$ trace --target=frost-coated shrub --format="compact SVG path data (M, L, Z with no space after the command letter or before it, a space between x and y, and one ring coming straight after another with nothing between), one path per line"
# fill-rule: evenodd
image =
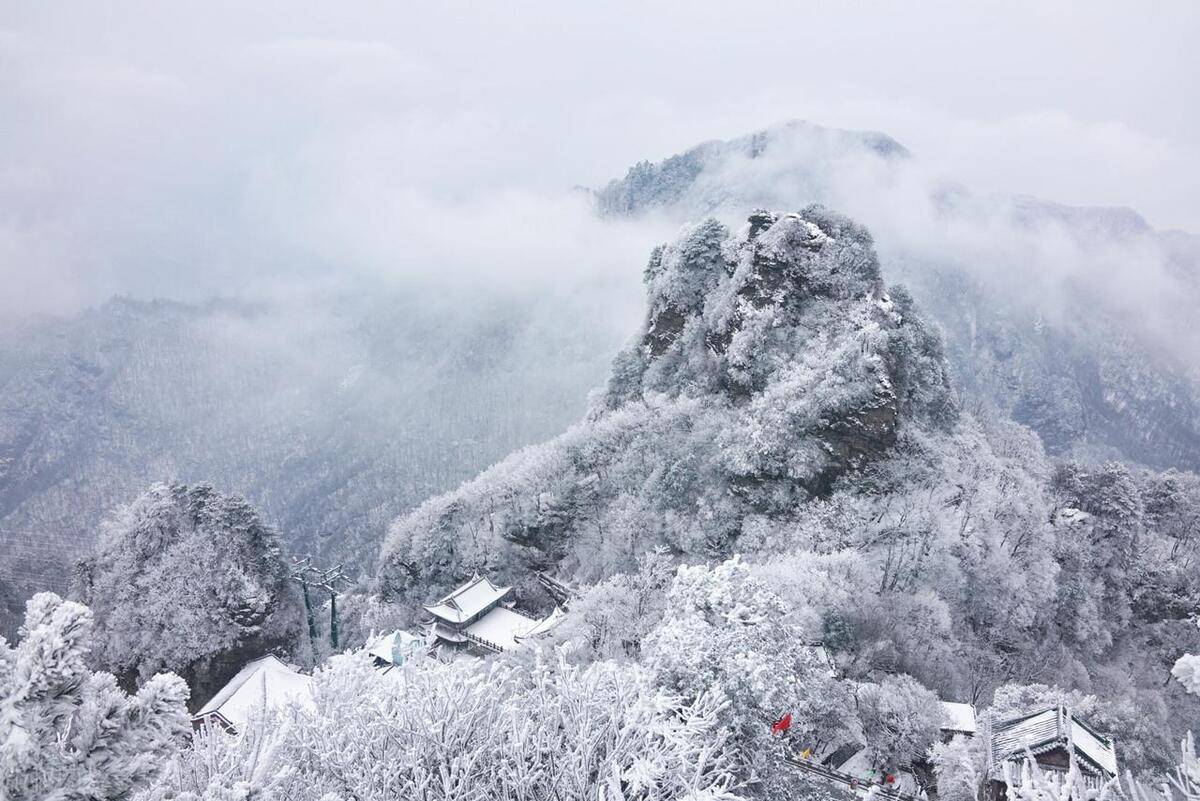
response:
M315 676L315 710L288 709L271 723L264 719L242 736L203 734L145 800L246 798L311 800L349 798L367 801L398 799L621 799L652 801L687 798L719 801L739 798L728 732L719 722L726 700L716 691L687 700L655 686L648 672L634 665L602 662L583 667L535 658L530 665L476 661L446 665L433 660L414 660L384 675L359 656L337 657ZM238 771L238 761L251 758L269 767Z
M1010 762L1004 764L1004 773L1008 797L1014 801L1109 801L1120 797L1119 781L1114 777L1100 787L1087 787L1077 766L1073 762L1066 774L1055 771L1043 771L1031 756L1018 765Z
M171 674L154 675L134 696L125 693L109 673L94 673L87 668L88 644L93 624L90 610L81 604L65 601L53 593L40 593L28 601L19 643L12 647L0 637L0 798L48 801L122 798L138 786L154 778L185 741L189 725L186 707L189 692L182 680Z

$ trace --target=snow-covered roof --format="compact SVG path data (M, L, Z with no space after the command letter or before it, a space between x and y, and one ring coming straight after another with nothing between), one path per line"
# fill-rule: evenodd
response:
M1116 775L1118 771L1115 749L1112 742L1095 731L1082 720L1074 719L1071 728L1072 739L1077 748L1088 758L1104 769L1107 774Z
M801 653L805 654L807 658L826 671L830 677L835 677L837 672L836 664L826 648L821 642L810 642L800 646Z
M533 627L519 636L519 640L527 640L541 635L547 633L555 627L565 619L566 614L561 608L556 606L554 610L544 618L536 622Z
M295 671L273 656L268 655L247 664L211 699L192 718L197 721L216 715L236 730L241 730L245 725L253 708L262 706L275 707L294 702L309 708L313 706L311 677Z
M370 656L392 664L400 664L411 654L422 649L425 642L423 638L405 631L398 630L388 634L380 635L370 640L367 645L367 651Z
M498 587L485 577L476 576L434 604L425 606L426 610L435 616L453 623L461 623L500 601L509 593L511 587Z
M992 763L997 766L1002 762L1024 759L1027 751L1036 756L1058 747L1066 748L1070 744L1075 752L1084 758L1083 770L1101 770L1109 776L1117 776L1118 769L1113 742L1102 736L1063 706L1056 706L1013 719L993 724L990 743Z
M958 732L973 734L977 731L977 725L975 709L972 705L963 703L942 701L941 704L943 708L947 722L941 727L943 731Z
M539 625L541 621L538 621L504 607L496 607L478 620L466 627L465 632L470 637L481 640L504 651L518 646L518 638L526 634Z

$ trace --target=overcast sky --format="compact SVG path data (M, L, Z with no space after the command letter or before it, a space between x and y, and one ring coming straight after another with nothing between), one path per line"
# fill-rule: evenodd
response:
M158 2L7 2L0 10L0 315L69 311L116 291L185 297L243 290L262 275L334 269L457 270L488 262L494 248L516 261L531 247L571 262L595 251L573 216L557 211L563 189L601 184L641 158L658 159L705 139L738 135L789 118L890 133L936 173L981 190L1025 193L1076 205L1131 205L1157 227L1200 231L1200 57L1200 5L1192 0L1146 4L1017 2L616 3L328 3ZM643 243L635 238L610 256L624 260Z

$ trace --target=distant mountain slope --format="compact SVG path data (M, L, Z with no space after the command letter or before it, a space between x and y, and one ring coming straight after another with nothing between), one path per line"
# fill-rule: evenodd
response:
M588 390L599 384L620 339L603 340L602 327L579 322L575 328L532 315L517 302L469 303L461 298L379 293L376 297L331 299L322 311L307 304L248 306L216 302L201 306L116 300L71 320L41 323L0 342L0 600L21 599L38 589L63 588L71 562L91 547L101 517L157 480L210 481L223 490L244 494L278 528L289 551L360 563L362 554L373 555L387 523L404 509L463 480L519 446L551 435L582 413Z
M800 148L803 157L789 159L787 180L795 184L810 184L815 195L828 174L830 160L843 159L849 154L869 156L884 161L907 158L911 155L902 145L884 134L833 129L792 121L771 129L728 141L716 140L704 143L657 163L643 161L632 167L622 180L612 182L596 193L598 208L606 215L640 214L655 208L676 209L686 207L699 217L729 206L745 204L742 180L730 180L726 172L736 164L743 170L750 162L772 160L781 148Z
M982 196L926 178L909 152L885 135L833 130L795 121L727 142L709 142L654 164L643 162L596 193L597 212L605 216L657 216L682 222L711 214L734 221L756 207L798 207L814 201L840 207L869 224L882 255L930 315L946 329L948 354L965 401L991 403L1039 432L1051 453L1126 458L1156 467L1200 468L1200 332L1194 322L1200 303L1200 249L1194 236L1156 232L1136 213L1126 209L1074 208L1022 197Z

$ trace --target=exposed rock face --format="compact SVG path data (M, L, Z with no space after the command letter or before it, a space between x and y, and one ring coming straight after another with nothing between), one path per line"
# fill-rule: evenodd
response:
M905 295L905 313L900 312L888 294L866 229L815 205L799 213L752 212L744 229L733 237L716 221L703 222L673 245L656 250L647 269L648 315L639 347L618 357L618 364L641 366L640 372L616 369L607 394L609 408L644 399L647 391L673 397L702 389L723 394L735 410L762 419L763 412L779 412L800 398L819 405L820 384L805 386L793 383L796 357L811 358L834 343L857 345L855 359L838 350L824 352L835 360L823 366L839 368L836 408L788 419L786 439L812 439L824 454L824 464L801 480L811 492L822 493L839 475L877 457L895 442L902 398L921 418L945 424L954 419L954 406L936 335L921 325ZM765 466L735 477L742 481L797 478L791 472ZM925 358L915 371L908 355L910 344ZM794 397L778 397L781 386Z
M796 213L755 212L736 234L714 219L690 227L674 242L655 249L646 268L647 316L638 337L616 357L607 387L584 422L546 444L518 452L453 493L434 498L393 526L382 552L382 588L387 594L450 584L464 572L516 564L591 563L590 549L607 549L628 536L630 553L661 544L678 552L709 555L733 550L747 515L786 516L812 497L827 494L838 479L884 456L906 425L946 430L958 419L937 332L923 324L906 292L886 288L868 231L845 217L815 205Z
M930 317L944 328L955 383L967 401L990 404L1037 431L1051 454L1136 460L1157 468L1200 469L1200 339L1192 322L1200 297L1200 240L1185 234L1155 231L1136 211L1119 208L1074 208L1027 197L982 196L959 186L925 185L914 178L917 163L902 146L882 134L831 130L803 123L788 123L726 142L708 142L656 163L642 162L596 193L597 212L605 217L650 215L680 222L711 214L723 220L740 220L754 206L797 207L814 202L862 209L893 269L892 280L904 280ZM655 331L655 356L662 353L662 331L676 332L680 322L667 313ZM768 271L747 293L769 295L781 273ZM751 217L752 236L772 221ZM1033 272L1037 281L1013 279Z

